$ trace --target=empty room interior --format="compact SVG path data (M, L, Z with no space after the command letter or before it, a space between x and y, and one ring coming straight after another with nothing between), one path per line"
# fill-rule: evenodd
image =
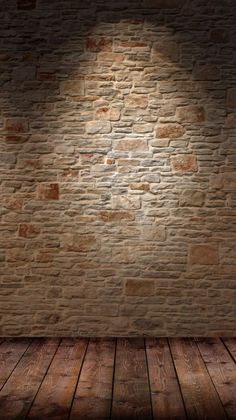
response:
M211 420L236 419L236 83L236 0L0 0L0 189L1 193L0 252L0 420L120 420Z

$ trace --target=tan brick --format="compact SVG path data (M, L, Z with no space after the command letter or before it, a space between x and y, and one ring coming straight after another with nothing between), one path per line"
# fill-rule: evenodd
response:
M99 52L97 55L97 57L98 61L111 62L122 62L124 60L124 56L122 54L110 52Z
M123 220L131 221L134 220L135 217L133 212L128 211L124 210L103 210L105 211L101 211L100 214L101 220L103 220L105 222L115 222Z
M95 250L98 248L98 241L95 235L91 234L83 234L85 235L78 233L69 233L63 235L63 244L65 248L69 251L80 252L86 252L90 251Z
M117 196L113 196L112 199L112 206L115 210L117 208L130 209L139 209L141 206L141 202L139 197L137 197L130 195L119 195Z
M145 109L148 105L148 97L143 95L129 94L131 95L126 96L125 99L125 107L130 108L138 108Z
M203 206L205 199L205 195L206 195L204 191L193 189L186 189L182 191L180 197L180 205L183 206L194 206L199 207Z
M79 80L67 80L60 83L60 90L62 95L77 96L84 95L84 81L81 79L77 79Z
M89 134L107 134L111 132L111 125L109 121L96 120L94 121L89 121L86 125L86 132Z
M150 185L149 183L145 183L139 182L141 183L136 183L130 184L130 189L133 190L142 191L146 192L150 190Z
M113 144L114 144L114 150L121 151L128 151L126 152L133 151L141 151L148 150L147 141L143 139L130 139L126 138L128 139L115 140Z

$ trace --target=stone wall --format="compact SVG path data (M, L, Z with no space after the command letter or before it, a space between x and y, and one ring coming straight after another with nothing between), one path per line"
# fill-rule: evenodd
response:
M50 0L8 0L0 9L0 127L1 231L0 242L1 278L0 335L68 336L172 335L231 335L235 333L236 215L236 2L232 0Z

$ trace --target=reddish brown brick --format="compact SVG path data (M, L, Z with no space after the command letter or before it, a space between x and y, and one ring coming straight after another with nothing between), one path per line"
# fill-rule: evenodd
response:
M184 127L179 124L175 123L165 123L167 124L163 124L157 127L156 132L156 137L159 138L177 138L183 136L183 135L185 132L185 131Z
M171 158L171 162L172 170L175 172L196 172L198 168L197 166L197 162L196 157L192 154L182 154L174 156Z
M37 187L37 195L38 199L45 200L45 201L52 200L58 200L59 198L59 187L57 183L42 183L44 184L39 184Z
M39 235L40 233L40 229L37 225L33 224L20 224L19 227L19 236L26 238L33 238Z
M86 40L86 48L88 51L95 52L105 51L108 52L112 51L112 44L113 42L111 38L101 37L91 37Z
M227 91L227 106L230 108L236 108L236 88L232 88Z
M178 107L176 111L176 117L181 121L185 123L201 123L205 121L205 112L204 107L195 105L188 105L186 106Z
M155 285L154 280L145 279L147 280L137 279L127 279L125 283L125 294L128 296L149 296L153 295L154 291L154 289Z
M198 244L194 245L190 245L189 252L189 260L190 264L210 265L214 264L218 264L219 260L218 249L217 245L209 244Z
M26 118L22 118L15 117L11 118L7 118L5 121L5 127L6 131L11 132L17 133L21 133L28 132L29 128L29 123L27 119Z

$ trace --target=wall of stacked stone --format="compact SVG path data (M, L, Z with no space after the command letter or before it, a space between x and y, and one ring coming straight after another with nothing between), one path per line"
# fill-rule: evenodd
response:
M0 335L64 336L179 335L235 335L236 212L236 2L232 0L50 0L8 0L0 9L0 184L1 192L0 277Z

